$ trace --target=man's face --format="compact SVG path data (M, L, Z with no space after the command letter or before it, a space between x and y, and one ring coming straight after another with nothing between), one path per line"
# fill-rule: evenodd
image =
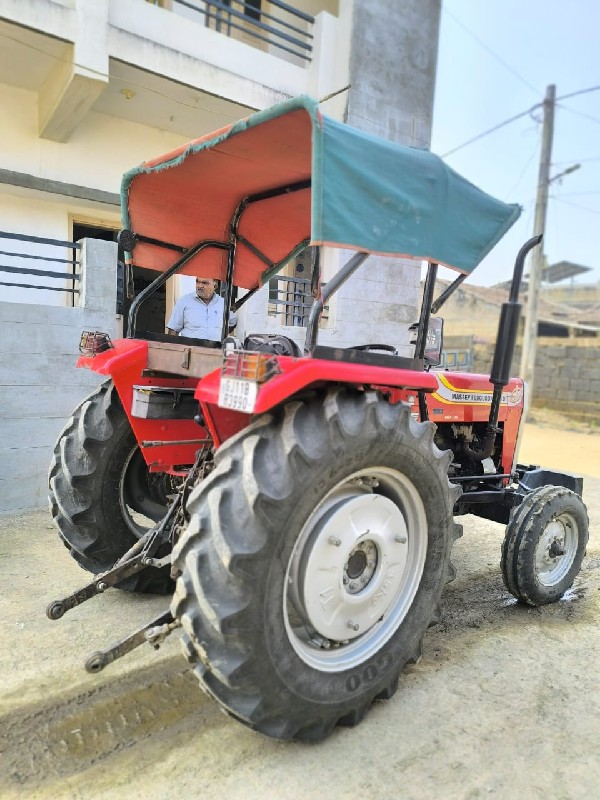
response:
M215 284L213 279L203 278L196 278L196 293L198 298L208 303L212 298L215 292Z

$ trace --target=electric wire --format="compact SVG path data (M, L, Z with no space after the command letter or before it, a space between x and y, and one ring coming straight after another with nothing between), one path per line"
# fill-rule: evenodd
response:
M561 193L561 197L585 196L600 195L600 191L593 190L595 191L570 192L566 193Z
M600 85L595 85L597 86L590 87L572 92L568 94L555 98L556 103L557 102L568 99L572 97L578 96L584 94L597 91L600 91Z
M536 143L528 158L523 167L517 179L511 189L506 193L505 198L506 201L510 199L511 195L515 192L531 163L537 151L538 146L536 141Z
M591 157L583 159L575 158L570 159L565 161L552 162L553 166L561 166L565 164L579 163L580 164L598 161L600 161L600 155L595 157Z
M600 211L596 209L592 209L588 207L565 200L561 197L554 197L556 201L564 204L578 209L583 210L596 215L600 215Z
M472 38L491 56L509 71L515 77L536 94L539 96L540 91L530 83L496 53L460 20L444 5L442 9L443 13L452 18L456 24L460 27Z
M557 103L557 107L570 113L581 117L596 123L596 124L600 124L600 119L587 114L586 113L569 107L561 103Z
M442 155L442 159L454 153L475 142L517 120L531 113L537 109L543 107L544 101L541 101L521 113L507 119L491 128L472 138ZM574 92L555 98L555 103L576 96L600 90L600 85L598 85Z
M516 115L507 119L491 128L472 138L462 144L443 154L441 157L445 158L457 152L496 131L515 121L532 113L536 109L544 105L541 102Z

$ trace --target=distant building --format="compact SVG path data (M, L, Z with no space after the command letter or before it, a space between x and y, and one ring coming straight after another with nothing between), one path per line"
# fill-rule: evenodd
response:
M600 285L582 285L568 287L544 286L539 303L539 318L532 402L534 406L553 408L575 418L588 419L597 418L600 383L600 366L597 359L598 339L600 335ZM463 283L437 313L444 319L444 344L441 368L453 371L466 371L490 375L501 307L508 298L508 288L474 286ZM520 375L521 339L519 335L511 368L511 375ZM446 281L438 281L436 297L450 284ZM526 292L524 292L521 322L521 335L526 305Z
M543 287L539 301L538 336L544 338L564 338L595 337L600 335L600 286L594 284L569 287ZM469 336L474 344L490 344L495 342L501 307L508 299L509 289L503 286L483 287L463 283L442 307L438 314L444 318L444 333L446 341L455 337ZM521 325L526 309L526 286L521 297L522 306ZM448 286L450 282L439 280L437 286L439 295Z

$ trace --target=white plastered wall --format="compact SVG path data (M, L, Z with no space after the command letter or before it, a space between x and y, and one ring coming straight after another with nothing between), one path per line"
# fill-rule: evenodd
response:
M52 181L119 194L122 173L160 152L167 152L185 141L181 136L92 112L83 121L67 145L39 138L37 131L37 93L0 84L0 107L10 109L10 113L0 115L0 140L2 144L2 165L4 169ZM71 220L78 219L101 226L120 226L120 210L118 206L38 191L7 184L0 184L0 229L8 232L67 241L72 239ZM1 301L56 305L64 305L65 297L59 292L10 288L2 286ZM46 245L13 241L4 250L56 257L70 257L71 250L51 249ZM58 285L56 281L47 281L41 276L19 276L0 272L0 279L8 282ZM66 266L37 260L36 268L66 272Z

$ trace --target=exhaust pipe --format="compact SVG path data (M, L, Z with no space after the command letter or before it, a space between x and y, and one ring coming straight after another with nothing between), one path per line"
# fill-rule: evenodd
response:
M503 389L508 384L510 377L510 369L514 353L521 310L521 305L518 300L525 259L531 249L541 243L543 236L537 235L528 240L521 248L516 258L509 298L502 306L492 367L489 380L494 386L488 422L482 448L481 450L473 450L464 442L462 452L473 461L480 462L489 457L493 451L498 430L497 425Z

